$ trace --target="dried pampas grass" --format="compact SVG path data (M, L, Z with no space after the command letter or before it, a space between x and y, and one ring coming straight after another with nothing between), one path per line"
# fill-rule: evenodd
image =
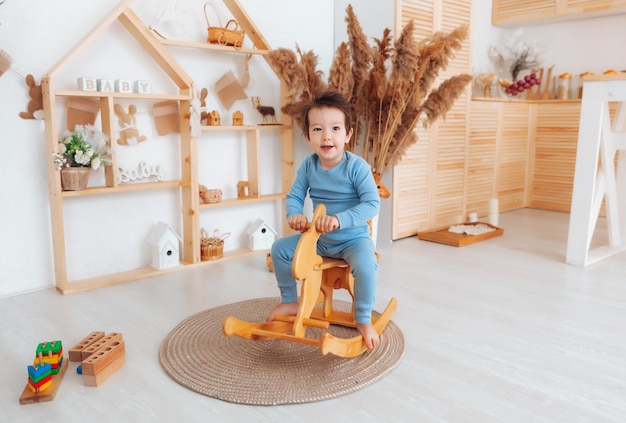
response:
M409 147L418 141L415 129L421 118L425 127L444 117L458 98L464 91L473 78L467 74L457 75L442 81L437 87L433 86L442 70L446 69L450 61L461 47L468 34L468 28L462 25L448 33L438 32L420 41L414 39L414 21L408 22L394 43L390 32L387 28L380 39L376 39L373 46L369 45L351 5L346 8L347 31L349 40L338 47L329 74L327 84L323 78L323 73L317 70L317 56L310 52L302 52L298 46L296 52L286 49L272 50L267 57L270 65L285 85L290 95L281 111L291 117L302 130L301 108L316 95L329 89L342 93L352 105L355 133L348 148L369 162L373 172L382 175L401 160Z

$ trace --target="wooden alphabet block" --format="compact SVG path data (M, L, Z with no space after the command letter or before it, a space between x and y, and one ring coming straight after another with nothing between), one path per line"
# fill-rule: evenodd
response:
M133 85L132 81L128 80L116 80L115 85L115 91L121 93L133 93Z
M150 94L152 91L151 87L151 83L150 81L138 80L139 81L134 81L134 89L135 93L146 94Z
M83 375L88 375L95 376L98 374L121 356L125 355L125 345L123 341L120 341L109 344L95 352L81 363Z
M119 342L123 341L121 333L112 332L108 334L108 335L97 341L84 348L81 352L81 361L85 360L91 355L100 349L110 344L115 342Z
M105 337L105 333L100 331L94 331L89 334L70 349L68 353L69 359L72 362L78 362L82 361L81 354L82 350L88 346L101 339Z
M95 78L87 77L79 77L78 80L78 89L82 91L97 91L97 82Z
M115 92L115 87L114 80L108 79L98 79L97 82L98 91L103 92Z

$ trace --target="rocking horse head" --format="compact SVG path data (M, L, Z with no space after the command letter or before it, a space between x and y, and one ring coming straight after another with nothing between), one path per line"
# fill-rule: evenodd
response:
M390 191L385 187L381 180L381 175L377 172L373 172L373 176L377 186L380 198L384 198L385 199L390 197L391 195Z

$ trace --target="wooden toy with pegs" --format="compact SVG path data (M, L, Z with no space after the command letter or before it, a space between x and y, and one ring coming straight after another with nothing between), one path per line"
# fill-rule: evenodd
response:
M317 244L320 234L315 228L315 222L318 217L326 214L325 206L321 204L316 207L312 221L308 226L308 230L301 235L294 254L292 269L293 276L302 282L299 307L296 316L277 316L273 322L256 323L243 321L230 316L223 321L223 333L228 336L234 335L253 340L279 339L316 346L323 355L330 353L342 357L354 357L364 353L367 349L361 335L350 338L339 338L325 331L318 340L306 336L307 326L327 329L333 324L356 328L352 313L334 310L332 298L334 289L346 289L354 298L354 282L348 264L343 260L321 257L316 252ZM382 334L397 306L396 298L392 298L382 314L372 320L378 334Z
M28 376L28 382L19 399L19 404L29 404L41 402L52 401L55 397L61 381L67 367L67 363L63 357L62 341L58 340L56 341L40 343L36 349L35 353L35 357L32 365L27 366Z
M125 345L121 333L112 332L105 336L103 332L96 331L91 333L70 349L69 355L72 362L79 362L82 369L83 381L85 386L96 387L101 384L125 364Z

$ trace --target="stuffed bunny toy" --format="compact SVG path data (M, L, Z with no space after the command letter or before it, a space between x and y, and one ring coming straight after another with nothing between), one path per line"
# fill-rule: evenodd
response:
M146 140L146 136L140 135L138 130L135 126L136 120L135 121L136 106L131 104L128 108L128 113L126 113L121 105L115 103L114 108L115 113L119 120L120 128L120 138L116 141L120 145L135 145Z

